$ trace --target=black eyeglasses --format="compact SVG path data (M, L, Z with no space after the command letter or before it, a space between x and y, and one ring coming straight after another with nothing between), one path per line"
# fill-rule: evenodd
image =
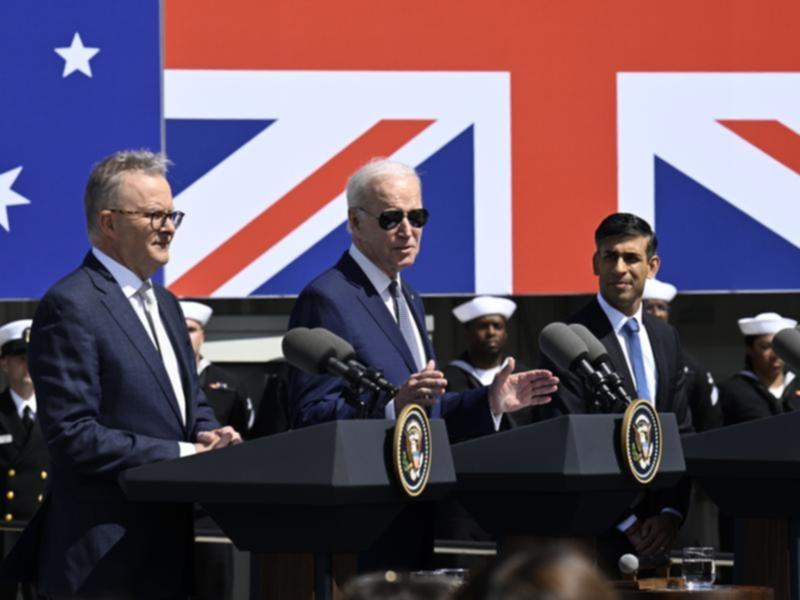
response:
M373 215L365 209L361 207L355 207L357 208L370 216L377 219L380 227L385 230L391 230L399 226L406 217L413 228L422 228L427 222L430 215L428 210L424 208L412 209L406 213L401 209L390 209L383 211L377 216Z
M179 228L186 213L179 211L166 212L164 211L133 211L118 209L108 209L110 212L122 214L143 216L149 218L151 227L155 230L159 230L165 227L168 218L175 228Z

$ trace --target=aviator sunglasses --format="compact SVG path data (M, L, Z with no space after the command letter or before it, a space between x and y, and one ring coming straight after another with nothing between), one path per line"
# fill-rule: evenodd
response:
M407 218L411 226L415 228L421 228L426 224L429 218L429 211L424 208L412 209L406 213L401 209L391 209L383 211L378 215L373 215L362 207L355 207L372 217L377 219L380 227L384 230L391 230L400 225L404 218Z

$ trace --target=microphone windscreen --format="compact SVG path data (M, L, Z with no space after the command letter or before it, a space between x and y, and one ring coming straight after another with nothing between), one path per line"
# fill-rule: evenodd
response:
M335 357L342 362L346 362L351 359L355 358L356 353L352 345L343 338L324 328L318 327L310 330L318 335L335 350Z
M321 374L326 373L326 364L329 358L336 356L336 350L331 343L317 332L304 327L298 327L287 332L282 341L282 347L283 355L290 364L302 370L312 374Z
M630 553L626 553L619 558L618 563L618 567L621 573L628 575L637 573L640 567L638 557Z
M599 360L604 360L608 359L608 354L606 348L592 332L582 324L574 323L568 326L586 345L588 352L588 359L593 364Z
M539 335L539 350L552 361L560 370L568 371L576 359L588 352L586 345L565 323L555 322L546 326Z
M775 352L796 375L800 375L800 331L795 328L787 328L778 332L774 337L772 341L772 346Z

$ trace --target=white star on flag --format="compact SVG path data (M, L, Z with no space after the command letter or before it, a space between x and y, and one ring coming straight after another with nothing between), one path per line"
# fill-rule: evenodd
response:
M70 47L65 47L55 48L54 51L65 60L62 77L65 78L75 71L79 71L87 76L91 78L92 76L90 61L100 50L99 48L85 47L79 33L75 32Z
M30 201L12 190L11 187L22 170L21 166L0 174L0 224L6 231L10 231L7 207L17 205L29 204Z

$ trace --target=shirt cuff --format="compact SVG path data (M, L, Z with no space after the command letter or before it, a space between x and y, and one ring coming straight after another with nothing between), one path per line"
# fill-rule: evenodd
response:
M395 420L396 416L394 400L390 400L385 406L385 418L391 420Z
M636 515L631 515L616 526L619 531L623 533L637 522L637 518Z
M179 446L179 455L181 458L194 455L197 453L194 443L184 442L178 442Z

